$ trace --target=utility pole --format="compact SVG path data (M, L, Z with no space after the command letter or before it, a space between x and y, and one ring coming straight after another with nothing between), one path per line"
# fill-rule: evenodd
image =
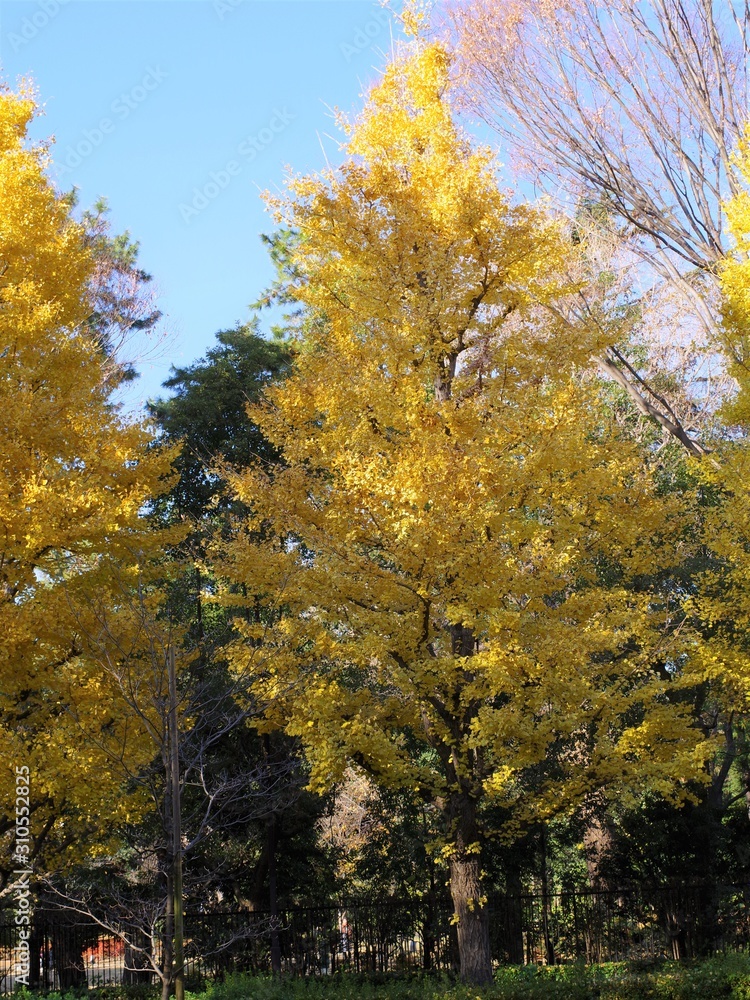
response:
M174 916L174 974L175 1000L184 1000L184 925L183 902L180 770L178 734L176 672L174 648L170 645L168 649L169 714L169 736L170 746L172 799L172 833Z

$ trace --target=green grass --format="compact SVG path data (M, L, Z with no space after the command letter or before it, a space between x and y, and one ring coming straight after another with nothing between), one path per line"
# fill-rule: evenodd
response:
M350 974L305 978L236 975L221 983L210 984L202 993L188 993L185 1000L721 1000L750 1000L750 956L735 954L694 963L654 963L647 967L616 963L597 966L573 965L554 967L509 967L498 970L493 984L484 989L462 985L450 977L389 975L369 976ZM145 1000L144 992L130 997L128 989L115 987L88 991L86 1000ZM47 1000L71 1000L53 993Z

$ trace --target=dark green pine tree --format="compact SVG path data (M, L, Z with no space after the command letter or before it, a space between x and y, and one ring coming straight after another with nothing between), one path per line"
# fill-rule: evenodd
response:
M324 805L318 797L302 790L307 778L298 743L280 734L262 736L252 727L253 706L228 673L222 647L233 638L230 610L206 600L214 585L205 557L208 540L232 532L235 516L243 511L221 472L223 465L239 470L252 464L279 461L277 452L247 415L247 405L258 401L265 386L284 377L291 364L293 349L278 333L272 341L261 336L256 315L248 323L216 333L216 343L194 364L174 369L163 387L173 394L148 405L165 443L183 443L175 465L179 479L153 512L168 521L187 520L193 529L183 543L184 577L171 585L170 614L188 627L189 640L200 649L190 681L197 706L203 700L206 710L197 709L194 733L184 734L185 757L203 741L202 766L207 774L217 773L233 787L248 777L247 794L215 817L214 832L187 861L188 870L204 886L212 885L231 904L232 900L272 911L296 897L310 880L311 869L330 872L325 849L318 848L315 822ZM200 813L200 793L187 793L184 811ZM293 860L302 855L311 863L303 867ZM274 967L280 961L274 947Z
M255 316L249 323L216 333L217 344L195 363L183 368L174 368L163 386L174 394L170 397L150 402L148 409L168 443L183 441L183 450L176 464L179 481L165 499L166 511L172 516L193 518L198 525L217 512L230 509L234 503L224 479L216 470L217 459L235 468L243 468L256 461L272 461L277 457L273 448L247 416L246 405L257 401L263 389L286 373L291 361L291 350L283 340L268 341L258 333L259 321Z

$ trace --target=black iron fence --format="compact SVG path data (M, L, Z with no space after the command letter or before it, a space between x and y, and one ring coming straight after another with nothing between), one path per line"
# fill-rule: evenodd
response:
M353 900L281 910L276 916L265 912L187 912L185 922L187 977L195 983L241 971L267 972L272 969L272 954L283 972L302 975L327 975L342 969L363 972L456 969L458 961L456 933L449 899L423 898L415 900L384 899L379 901ZM743 886L688 886L597 891L591 890L495 897L488 901L492 956L495 963L562 963L583 959L594 962L660 958L685 958L747 948L750 941L750 884ZM34 912L27 939L23 943L11 912L0 911L0 993L10 993L28 980L29 987L45 991L158 980L151 963L158 966L162 957L159 925L149 934L123 923L108 932L93 920L59 910Z

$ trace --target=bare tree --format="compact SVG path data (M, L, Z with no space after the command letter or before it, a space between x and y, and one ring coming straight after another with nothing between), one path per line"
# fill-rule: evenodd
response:
M466 93L473 106L502 136L540 180L593 192L642 233L646 243L691 268L710 269L725 252L721 202L738 189L730 157L747 115L747 60L750 13L746 0L609 0L605 4L595 0L471 0L453 9L460 54L467 81Z
M713 273L728 248L721 204L739 188L731 157L747 115L750 5L744 0L538 0L448 0L449 19L467 106L499 133L506 151L527 178L570 206L587 199L603 206L615 225L629 227L630 242L642 261L642 277L655 289L666 284L681 296L701 329L696 343L705 351L715 350L720 317ZM655 419L692 453L701 453L694 439L636 368L611 350L597 360L601 369L621 384L641 412Z
M132 240L129 232L113 235L109 215L109 208L105 199L99 199L90 209L83 212L81 216L86 242L93 256L93 267L89 284L91 311L87 319L88 330L102 352L102 373L108 389L112 392L137 377L136 365L162 358L170 338L162 327L162 314L157 306L158 292L152 283L152 276L139 266L139 243ZM67 196L75 204L75 194Z
M592 358L597 371L615 382L622 392L615 415L629 436L638 440L654 453L675 438L687 452L700 457L708 451L703 442L715 435L718 409L734 386L727 374L723 355L706 349L705 333L684 295L669 282L652 282L645 276L635 237L615 228L609 215L588 207L580 208L571 226L571 240L581 246L582 253L571 255L565 280L574 291L541 310L540 324L550 326L549 312L554 313L552 326L577 337L584 328L593 331L600 346ZM703 293L718 298L718 291L711 285Z
M160 862L156 854L144 855L135 866L132 857L93 859L89 869L90 883L88 889L78 885L69 889L55 880L47 880L43 885L43 900L69 919L79 919L96 934L102 934L121 942L124 947L123 980L127 983L150 981L154 976L161 985L162 997L168 997L175 983L174 957L170 949L165 947L164 923L165 919L164 900L151 893L148 872L157 872ZM246 942L269 937L278 932L280 925L278 917L266 914L236 926L225 925L220 934L194 934L187 940L184 961L188 967L194 959L203 964L219 959Z

